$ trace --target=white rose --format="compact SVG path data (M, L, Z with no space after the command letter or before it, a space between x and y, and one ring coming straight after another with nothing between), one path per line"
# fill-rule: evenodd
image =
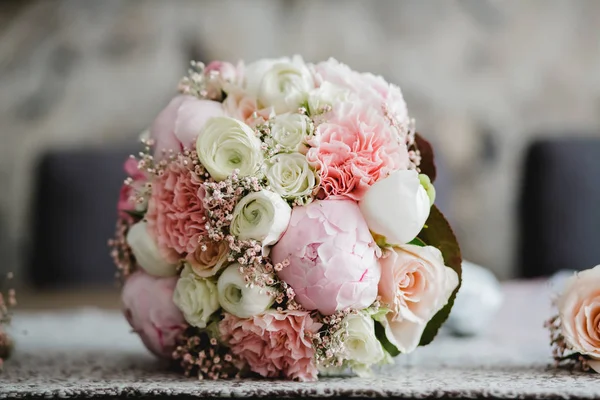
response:
M273 192L265 190L251 193L242 198L236 206L233 212L233 218L230 227L230 232L242 240L246 240L253 239L262 242L263 246L269 246L275 244L283 234L287 228L291 215L291 207L277 194Z
M364 313L357 314L349 314L345 319L347 326L344 352L343 356L356 373L367 372L369 366L382 362L386 358L381 344L375 335L374 321L370 316Z
M270 135L273 140L275 145L279 145L281 151L285 151L289 152L298 151L303 147L306 137L312 133L312 123L310 119L302 114L292 113L286 113L277 116L272 119L272 123L270 129Z
M300 56L294 56L293 59L265 60L249 65L246 71L246 89L257 97L259 104L263 107L272 107L277 114L296 110L307 97L309 91L314 88L314 79L309 69Z
M371 231L384 238L387 244L399 245L408 243L416 237L423 227L429 215L431 207L430 200L426 191L421 184L417 172L413 170L402 170L393 172L387 177L371 186L359 203L361 211Z
M242 122L228 117L213 117L206 122L198 137L196 146L199 160L215 180L220 181L232 174L234 170L239 169L239 176L249 176L255 174L259 169L263 161L260 141L251 128Z
M437 248L430 246L405 245L388 249L380 261L382 273L378 288L382 303L390 307L390 311L380 321L385 329L387 339L402 353L409 353L417 347L428 323L448 302L451 295L459 284L458 274L449 267L445 266L442 254Z
M205 328L211 315L219 309L219 303L216 283L209 279L201 278L195 275L190 267L186 266L182 271L181 275L176 285L173 297L174 302L182 312L186 321L192 326L200 328Z
M262 313L266 310L273 304L274 298L272 294L265 288L261 288L257 286L249 286L245 281L241 273L239 272L240 264L234 263L226 268L219 278L217 283L218 291L218 299L221 306L224 310L240 318L248 318Z
M286 199L293 199L298 197L310 195L314 190L318 182L316 173L307 161L305 156L299 153L283 153L275 156L270 159L268 165L266 175L272 190Z
M564 291L557 299L556 303L558 308L561 326L561 333L564 337L569 349L589 357L588 365L597 372L600 372L600 327L598 323L600 319L600 264L594 268L576 273L566 282Z
M328 82L323 82L320 87L311 91L308 96L308 106L310 114L314 114L318 112L321 107L329 106L346 101L350 98L351 92L344 88Z
M147 230L147 222L141 221L131 226L127 234L126 240L129 245L138 265L144 269L148 274L159 277L166 277L176 275L177 271L176 266L167 262L163 259L155 242L149 234Z

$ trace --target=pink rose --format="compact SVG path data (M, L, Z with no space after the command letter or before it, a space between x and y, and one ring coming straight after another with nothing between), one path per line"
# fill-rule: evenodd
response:
M561 332L570 350L589 356L588 365L596 371L600 373L600 264L594 268L577 273L567 281L564 291L557 301L561 324Z
M188 253L186 260L190 265L196 275L207 278L216 275L222 268L228 264L229 246L226 241L217 242L213 241L207 241L207 242L197 247L196 251Z
M189 253L194 253L200 245L206 233L206 216L203 202L204 194L202 184L204 180L192 170L194 166L191 162L185 163L181 160L177 160L168 164L162 175L153 181L151 194L146 215L148 231L157 244L163 258L171 264L175 264Z
M318 167L321 183L321 189L326 198L344 196L359 201L369 187L395 170L408 169L409 163L408 150L403 138L399 134L380 114L378 110L360 102L346 102L337 105L333 110L327 122L320 124L316 130L315 137L309 144L312 146L307 153L307 160Z
M409 120L407 106L399 87L388 83L381 76L377 76L370 73L361 73L354 71L347 66L332 58L327 61L319 63L314 67L314 71L317 81L321 85L324 81L343 89L348 90L355 98L370 104L375 108L381 110L381 106L385 104L390 113L393 115L398 123L406 127L409 125Z
M159 278L151 276L142 271L138 271L128 277L122 290L122 300L124 307L124 313L129 323L136 333L138 333L144 344L148 349L159 357L170 358L175 346L177 337L184 329L186 325L182 314L172 300L174 288L177 282L177 277Z
M196 139L207 120L212 117L224 115L221 103L209 100L201 100L195 97L188 95L178 95L170 101L166 108L161 111L155 120L150 130L150 135L155 143L155 151L154 156L159 160L163 158L165 153L171 150L179 153L183 147L190 148L194 148Z
M247 362L253 372L257 373L264 377L283 377L305 381L316 381L318 372L314 360L314 350L312 344L312 335L318 332L322 325L312 320L308 312L298 311L287 311L281 313L272 310L244 320L227 313L219 325L220 332L224 341L228 343L233 353Z
M128 176L132 181L131 185L123 184L121 188L117 207L120 217L130 222L133 222L132 217L126 212L131 211L135 211L136 205L133 200L137 190L140 190L143 185L147 180L146 176L142 171L138 169L138 160L129 157L124 164L124 169Z
M362 309L371 305L377 297L377 287L380 276L380 269L376 254L379 250L374 241L356 203L349 200L326 200L314 202L306 206L293 208L291 219L287 231L272 249L271 255L273 262L278 263L288 260L290 264L279 272L280 278L292 286L296 294L296 300L308 310L318 310L325 315L330 315L336 311L349 308Z
M259 108L257 104L257 99L246 92L238 88L232 88L228 93L227 97L223 103L223 107L227 115L242 121L248 125L253 126L259 122L268 120L273 111L271 107L265 108Z
M432 319L434 315L446 305L451 295L459 283L458 275L453 269L446 267L441 253L437 248L429 246L404 245L387 251L381 261L381 279L379 283L379 293L382 302L390 307L391 311L383 322L388 340L403 353L409 353L417 347L427 323Z

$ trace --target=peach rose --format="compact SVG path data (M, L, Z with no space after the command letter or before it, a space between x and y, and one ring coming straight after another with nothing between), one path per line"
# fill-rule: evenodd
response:
M195 274L201 277L207 278L215 275L220 269L226 265L229 248L228 243L224 241L218 242L210 241L197 247L196 251L192 252L187 255L186 260L190 265Z
M574 351L590 357L588 363L596 372L600 372L600 264L594 268L577 273L567 281L564 291L557 301L561 324L561 331L570 349Z
M441 253L437 248L430 246L403 245L387 251L381 261L382 270L379 285L379 294L383 303L387 304L391 310L382 322L385 328L387 339L403 353L408 353L416 349L426 326L433 316L446 305L451 295L459 283L458 275L454 270L444 265L444 261Z
M265 108L258 108L257 99L246 92L237 88L226 85L224 90L228 93L223 105L226 115L240 120L253 127L257 122L268 120L273 112L271 107Z

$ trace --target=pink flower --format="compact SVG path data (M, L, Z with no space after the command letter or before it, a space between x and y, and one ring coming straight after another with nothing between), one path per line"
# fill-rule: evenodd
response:
M126 212L136 210L135 203L132 201L137 189L138 191L147 179L145 174L140 170L138 168L138 160L129 157L124 164L124 169L128 176L132 179L132 185L123 184L121 188L117 207L120 217L132 223L132 217Z
M232 87L228 92L227 97L223 103L223 107L227 115L240 120L244 122L248 125L253 126L258 122L268 120L272 112L272 108L258 108L257 99L246 92L238 88ZM256 113L256 119L254 114L254 113Z
M151 276L142 271L138 271L128 277L122 290L122 300L124 307L124 313L129 323L136 333L138 333L144 344L148 349L159 357L170 358L175 346L177 336L182 332L186 325L182 314L172 300L174 288L177 282L177 277L159 278Z
M238 78L239 73L237 68L232 64L228 62L218 61L213 61L208 64L204 70L205 74L209 75L213 73L217 73L221 79L232 82L236 82Z
M398 123L404 126L408 126L409 120L407 106L399 87L388 83L381 76L377 76L370 73L361 73L354 71L344 64L340 63L332 58L327 61L319 63L314 67L316 79L319 85L326 81L343 89L347 90L353 94L355 98L370 104L376 109L381 110L384 103L390 112L394 116Z
M300 311L288 311L280 313L272 310L248 319L241 319L227 313L219 325L220 332L224 341L228 342L233 353L247 362L253 372L257 373L264 377L283 377L305 381L315 381L318 373L314 360L314 350L312 346L311 336L317 332L322 325L312 320L308 312Z
M380 268L376 254L379 250L374 241L356 203L349 200L326 200L314 202L306 206L293 208L292 215L287 231L280 240L272 249L271 255L273 262L280 263L289 260L289 266L285 267L278 273L280 278L292 286L296 294L295 299L308 310L318 310L325 315L330 315L337 311L349 308L360 309L366 308L374 302L377 296L377 287L380 276Z
M191 170L193 164L184 165L182 161L178 160L169 164L162 175L153 182L151 195L146 216L148 223L148 231L155 240L163 258L170 263L176 263L187 254L195 252L206 232L206 217L203 202L204 194L202 186L202 179Z
M212 117L224 115L221 103L209 100L201 100L195 97L188 95L179 95L172 99L165 109L161 111L155 120L150 130L150 135L155 143L155 158L159 160L163 158L165 153L172 149L175 152L180 152L183 147L189 148L193 148L197 137L207 120Z
M307 159L318 168L321 181L321 189L326 198L345 196L359 201L369 187L376 182L388 176L391 172L402 169L407 169L409 165L408 149L403 139L399 134L377 110L361 102L344 102L336 106L327 122L320 124L310 145L312 146L307 153Z

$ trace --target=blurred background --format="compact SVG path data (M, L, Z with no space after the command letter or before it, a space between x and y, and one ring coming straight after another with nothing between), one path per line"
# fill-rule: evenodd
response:
M224 0L214 1L6 0L0 4L0 272L14 271L18 284L26 289L111 286L114 271L106 247L116 216L115 206L122 178L121 160L135 149L136 138L172 96L191 59L236 61L297 54L312 62L334 57L357 70L377 73L401 87L419 131L435 145L441 174L438 184L440 206L452 222L467 259L486 266L501 279L543 275L562 268L588 268L600 262L600 40L600 1L532 0L526 2L481 0L443 1L314 1L300 0L262 1Z

